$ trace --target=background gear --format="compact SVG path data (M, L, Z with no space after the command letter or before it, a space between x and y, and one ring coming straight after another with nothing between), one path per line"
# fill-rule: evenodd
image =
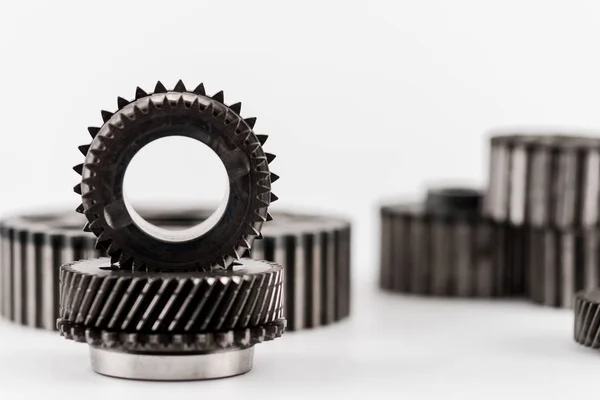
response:
M439 296L461 296L490 297L512 295L522 292L523 280L522 271L509 268L507 260L512 257L512 250L505 246L507 232L504 226L482 217L478 211L482 193L470 189L450 188L429 191L426 201L420 204L405 204L385 206L381 208L382 233L380 286L384 289L402 293Z
M600 347L600 289L591 289L593 290L579 292L575 295L574 306L575 319L574 328L574 338L576 342L584 346L596 349Z
M284 315L290 319L287 330L307 329L327 325L348 317L350 313L351 260L350 249L350 222L333 217L290 213L274 213L275 219L264 226L262 232L264 239L255 242L252 252L253 257L283 264L286 272L286 296ZM50 212L46 214L30 214L5 219L1 224L2 257L0 261L0 315L19 324L46 329L55 329L59 306L58 287L60 265L75 261L103 256L100 250L94 250L96 237L92 234L80 231L86 219L74 212ZM180 229L194 225L210 216L210 209L182 209L173 212L148 208L140 212L145 219L158 226Z

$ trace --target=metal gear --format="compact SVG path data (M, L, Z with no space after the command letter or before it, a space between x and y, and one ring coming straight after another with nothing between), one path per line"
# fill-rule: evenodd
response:
M598 256L600 247L600 235L597 229L579 230L566 230L554 228L532 228L526 228L527 258L527 268L529 276L528 298L534 302L546 306L562 308L573 308L574 294L581 290L591 290L600 286L600 260Z
M595 349L600 348L600 289L591 289L593 290L579 292L575 295L574 304L574 312L575 316L574 329L574 340L581 345Z
M196 333L238 329L270 323L282 317L282 268L278 264L241 258L240 265L233 271L195 272L170 274L125 271L114 268L107 257L64 264L60 270L60 298L59 321L82 325L88 328L123 332L158 333Z
M380 285L383 289L402 293L437 296L490 297L520 294L522 290L522 272L507 268L507 257L511 257L510 250L505 247L507 233L504 226L481 216L479 206L482 195L478 190L458 188L430 190L424 203L391 205L381 207L382 237Z
M113 267L108 257L62 265L60 272L60 317L56 324L64 338L89 343L93 370L101 374L124 378L152 380L178 380L219 378L248 372L252 368L253 346L266 338L271 339L281 336L285 323L282 314L283 295L282 266L272 263L242 258L233 270L164 273L158 272L127 271Z
M286 272L284 314L288 320L287 331L314 328L328 325L348 317L350 313L351 259L350 251L351 225L349 221L329 216L286 212L275 212L273 221L265 224L261 232L265 239L254 242L252 257L283 264ZM8 218L0 222L0 239L3 246L0 259L0 316L23 325L51 330L56 328L59 306L59 270L61 265L75 261L103 256L102 251L94 249L96 237L91 233L82 232L80 227L86 222L82 215L64 210L40 214L26 214ZM158 208L144 208L139 213L150 223L165 228L181 229L195 225L209 217L211 208L180 208L173 212Z
M260 326L240 329L196 334L178 334L174 335L162 334L129 333L94 329L60 320L57 324L60 335L67 339L88 344L94 347L130 352L165 353L207 352L234 349L243 349L251 347L259 343L281 337L286 327L286 321L282 318L271 323Z
M599 283L598 242L598 225L600 218L600 138L555 135L516 134L493 136L491 142L490 182L484 201L484 214L500 224L505 224L511 232L506 242L518 252L519 269L526 271L526 283L525 294L533 302L553 307L573 307L573 293L579 290L597 287Z
M103 123L102 127L89 129L93 139L90 145L79 147L85 157L84 163L73 168L82 176L81 183L75 186L75 192L82 196L82 205L76 209L89 219L84 229L97 235L97 246L105 250L113 262L124 269L176 271L226 269L248 249L260 234L263 223L271 218L266 209L278 198L271 192L271 185L278 177L270 172L269 164L275 157L262 151L266 136L256 135L253 130L256 118L241 119L240 115L241 104L225 105L222 91L208 98L202 84L190 92L180 80L172 91L167 90L159 81L151 95L138 88L133 102L118 98L118 110L114 113L102 111ZM199 140L208 146L219 156L227 171L229 179L229 196L213 216L198 226L184 231L184 235L175 239L158 229L148 227L129 206L123 195L123 178L129 162L142 147L154 140L173 135L187 136Z
M506 222L517 226L526 225L536 227L551 226L562 229L594 227L600 222L600 138L571 136L527 135L499 135L491 137L491 154L489 187L484 200L484 213L498 222Z

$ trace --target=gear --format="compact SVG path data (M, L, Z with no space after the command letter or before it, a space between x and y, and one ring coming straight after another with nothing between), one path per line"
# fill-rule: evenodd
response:
M594 289L592 290L579 292L575 295L574 306L575 319L574 328L574 338L576 342L584 346L596 349L600 348L600 289Z
M522 272L507 269L506 257L508 253L505 247L506 231L504 227L480 216L478 209L482 193L469 189L450 188L430 191L425 202L420 204L404 204L381 207L382 228L381 279L380 284L383 289L404 293L439 296L463 296L490 297L512 295L522 292Z
M260 343L281 337L285 329L286 323L284 319L280 319L268 324L249 328L197 334L180 334L176 335L162 334L127 333L94 329L60 320L57 324L60 335L70 340L86 343L91 346L127 352L166 353L186 353L209 352L234 349L241 349L248 348Z
M173 90L168 91L158 82L153 94L149 94L138 88L134 101L119 99L116 113L102 112L104 124L101 128L90 128L93 139L90 145L79 148L86 157L84 163L74 168L83 178L74 191L82 195L82 205L76 209L85 215L89 222L84 229L97 235L97 246L105 250L113 262L118 264L122 269L184 271L197 270L226 269L248 249L259 236L263 223L271 218L267 211L269 204L278 199L271 191L271 185L278 177L270 172L269 164L275 157L262 151L266 136L256 135L253 130L255 118L242 119L239 115L241 104L225 106L222 91L211 97L206 96L203 84L190 92L180 80ZM197 139L211 148L221 159L229 175L229 197L216 214L199 226L186 231L187 236L174 240L149 231L131 211L123 195L123 178L129 162L142 147L154 140L170 135L180 135Z
M325 326L346 318L350 313L351 256L350 251L351 227L350 222L335 217L282 212L275 212L273 221L265 224L261 232L265 239L255 241L251 254L253 258L274 261L286 267L284 314L288 320L287 331ZM0 315L19 324L52 330L56 328L59 306L58 286L60 265L79 260L101 257L103 252L94 249L95 235L80 231L86 217L76 213L61 210L42 214L28 214L5 219L1 224L2 242L7 249L0 260ZM146 208L139 212L149 222L160 227L180 230L197 224L210 216L211 209L189 209L181 207L172 212L161 209ZM12 240L20 237L24 240Z
M239 267L233 271L196 272L171 274L123 271L112 267L109 258L90 259L63 265L60 271L60 321L81 325L87 328L100 329L131 333L195 333L237 329L268 324L282 317L282 269L278 264L241 258Z
M565 230L553 228L531 228L525 230L526 234L527 252L526 268L529 274L529 286L527 295L533 302L551 307L564 308L573 308L574 294L581 290L590 290L596 288L600 285L600 279L598 251L600 247L600 236L597 229L579 230Z
M290 331L317 327L327 325L348 317L350 313L351 263L350 245L351 241L351 226L350 222L332 217L321 217L298 214L285 214L277 213L274 221L266 225L263 231L264 239L256 242L252 250L252 258L271 260L285 266L286 286L285 314Z
M518 226L526 225L536 227L550 226L563 229L595 227L600 221L600 139L595 138L568 136L522 135L498 135L491 138L490 184L484 200L484 213L498 222L505 222Z

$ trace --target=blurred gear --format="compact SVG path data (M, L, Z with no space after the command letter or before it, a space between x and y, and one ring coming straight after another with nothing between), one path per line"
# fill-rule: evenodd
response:
M546 227L550 226L561 229L593 227L600 223L600 139L587 137L539 135L499 135L491 138L490 180L484 203L484 213L498 222L505 222L518 226Z
M252 250L252 258L271 260L284 265L286 277L285 314L289 330L298 330L328 325L349 316L351 299L351 227L350 222L333 217L313 216L309 215L276 213L274 221L266 224L263 230L264 239L256 242Z
M188 90L180 80L172 91L167 90L159 81L150 95L138 87L134 101L118 98L118 110L114 113L102 111L103 123L102 127L89 129L93 139L90 145L79 148L85 156L85 162L73 168L83 177L74 191L82 196L82 205L77 208L89 220L84 229L97 235L97 247L106 250L112 261L123 269L177 271L227 269L249 249L260 232L263 223L271 218L267 211L269 204L278 199L271 191L271 185L278 177L270 172L269 164L275 157L262 151L266 136L256 135L253 130L256 118L240 118L241 103L225 106L222 91L209 98L206 94L202 83L194 90ZM201 224L178 233L168 232L146 223L128 204L123 193L123 180L129 162L141 148L154 140L173 135L187 136L201 141L217 154L226 168L229 179L228 196L213 215Z
M600 289L591 289L593 290L579 292L575 295L574 304L575 321L574 326L574 338L576 342L584 346L596 349L600 348Z
M284 314L289 320L287 330L307 329L327 325L348 317L350 310L350 228L350 222L333 217L293 213L275 212L274 220L264 225L262 232L264 239L255 242L251 253L254 258L272 261L285 265L286 277L286 297ZM8 218L1 222L2 257L0 263L0 315L19 324L46 329L56 329L59 306L59 266L78 260L102 257L102 251L94 249L96 237L92 234L80 230L86 218L76 213L58 211L45 214L29 214ZM158 208L145 208L139 212L148 222L160 227L179 230L196 225L210 216L211 208L194 209L181 207L176 212Z
M527 235L528 255L527 267L529 274L529 286L528 295L531 300L540 304L552 307L571 308L574 300L574 294L581 290L590 290L600 286L599 255L600 244L598 231L594 229L573 231L553 228L526 228Z
M522 271L512 269L508 261L512 256L512 250L506 246L507 232L504 226L482 217L479 209L483 193L477 190L460 188L446 188L429 191L425 202L420 204L405 204L385 206L381 208L382 227L381 272L380 286L384 289L402 293L439 296L488 297L515 295L522 291L523 282Z
M282 316L283 289L281 265L243 258L232 270L169 273L124 271L114 267L107 257L68 264L61 267L60 315L57 324L62 335L69 339L88 342L91 348L92 368L99 373L123 378L157 380L180 380L217 378L245 373L252 368L253 344L281 336L285 322Z
M598 287L598 244L597 231L600 215L600 139L573 136L515 134L493 136L491 140L490 180L484 203L484 214L498 223L505 224L511 232L506 243L519 251L518 268L526 271L526 292L531 301L553 307L573 307L573 293L579 290Z

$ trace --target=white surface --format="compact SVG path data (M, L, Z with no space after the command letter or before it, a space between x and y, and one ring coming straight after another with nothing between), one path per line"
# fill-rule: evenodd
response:
M572 342L572 317L570 311L546 309L518 301L445 301L397 296L365 289L357 293L354 315L350 320L324 329L288 334L275 341L256 346L254 369L246 375L221 380L180 383L160 383L129 381L100 376L91 371L86 345L73 343L46 332L36 332L3 323L0 327L0 390L11 398L31 398L40 394L45 399L60 399L85 393L91 399L183 398L190 396L215 399L316 398L335 398L444 399L478 399L572 398L577 395L594 397L600 366L599 355Z
M211 94L223 88L227 102L243 101L243 116L258 116L257 132L271 135L266 148L279 156L271 167L283 178L274 187L283 207L321 208L351 215L354 221L354 280L373 279L377 263L376 202L386 195L416 195L425 183L445 179L483 183L487 173L486 133L492 128L520 125L562 126L589 129L599 128L600 54L598 50L600 1L503 0L499 1L282 1L38 1L3 1L0 6L0 74L2 78L0 154L1 213L25 207L78 204L71 189L78 179L71 166L82 161L76 146L89 141L86 126L100 124L100 109L115 110L117 95L132 98L136 84L150 90L158 78L171 88L180 77L191 87L203 80ZM571 394L595 395L600 362L597 355L572 345L570 313L520 304L422 301L356 292L354 317L348 322L325 330L293 335L257 349L256 369L249 375L225 381L169 385L128 382L95 376L89 369L85 347L57 339L54 335L0 325L0 393L34 393L59 398L86 395L137 398L141 395L255 397L265 393L279 397L354 395L364 397L415 398L533 398ZM165 165L183 154L169 152L148 170ZM184 186L193 182L172 175ZM390 311L390 321L381 312Z

